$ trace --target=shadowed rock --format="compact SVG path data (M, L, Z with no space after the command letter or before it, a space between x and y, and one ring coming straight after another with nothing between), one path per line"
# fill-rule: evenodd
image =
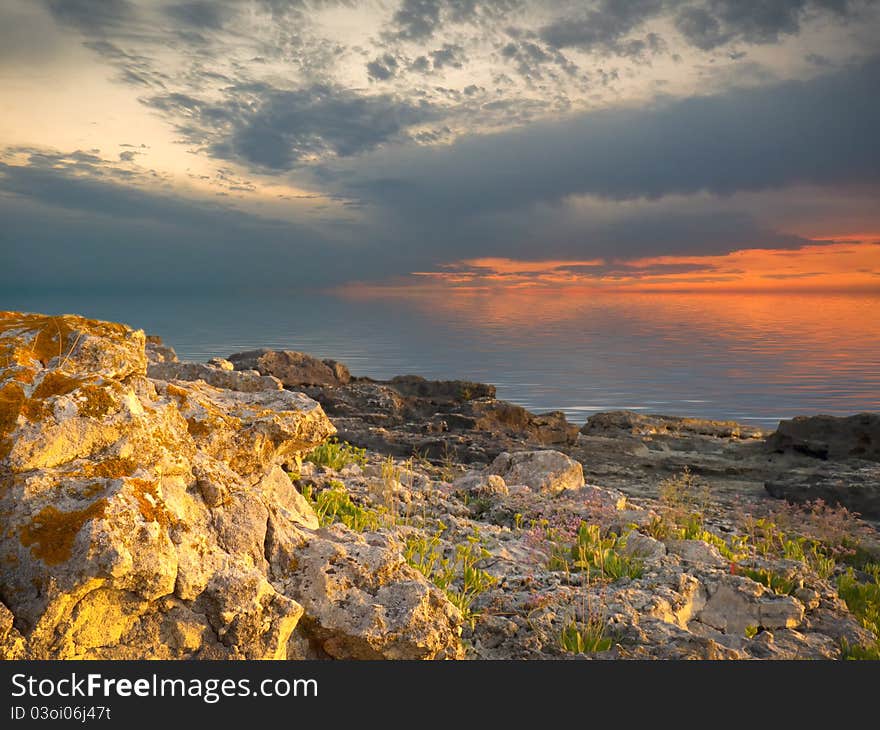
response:
M791 451L822 459L836 460L854 458L876 461L880 461L880 414L872 413L861 413L848 417L836 417L827 415L809 416L801 416L780 422L777 431L768 438L766 443L769 450L777 452Z

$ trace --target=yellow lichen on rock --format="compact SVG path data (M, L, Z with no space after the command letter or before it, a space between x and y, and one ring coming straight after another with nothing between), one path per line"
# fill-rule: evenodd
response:
M70 559L76 538L83 526L90 520L102 517L108 504L104 498L93 503L84 509L67 512L63 512L52 505L47 505L34 516L31 523L22 527L20 534L21 545L31 548L31 553L47 565L57 565Z

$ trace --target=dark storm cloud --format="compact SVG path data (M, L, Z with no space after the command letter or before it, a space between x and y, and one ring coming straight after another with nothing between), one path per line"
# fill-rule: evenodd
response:
M399 65L397 59L392 54L386 54L373 60L366 65L368 75L372 80L383 81L392 78L396 73Z
M834 16L842 17L849 13L853 4L845 0L709 0L703 4L688 4L679 10L675 19L676 26L689 43L703 50L709 50L732 41L739 41L751 44L778 43L783 36L800 33L802 21L808 12L827 12Z
M503 17L508 13L524 4L522 0L437 0L403 0L391 19L396 31L388 35L393 38L410 41L424 41L430 38L446 24L493 22Z
M135 16L135 6L127 0L46 0L46 4L50 12L55 19L62 23L76 27L87 34L91 35L123 26Z
M348 157L364 153L398 137L409 126L433 117L434 111L424 102L408 102L389 95L363 95L351 90L320 84L293 91L277 89L265 84L252 84L226 88L227 98L221 102L208 102L186 94L175 93L150 97L144 103L170 116L187 142L204 146L212 156L273 170L289 170L310 160L327 156Z
M199 29L218 29L222 28L224 21L232 14L230 9L215 0L194 0L190 2L182 2L163 7L163 12L173 20L188 26Z
M717 96L679 100L644 108L583 114L564 121L532 125L516 131L464 140L451 148L400 153L393 161L384 160L381 176L371 170L369 160L357 167L358 179L350 184L360 195L411 216L436 216L438 220L513 209L536 203L558 201L571 194L584 194L619 200L707 191L719 195L805 183L832 185L852 183L880 183L880 95L880 58L867 64L805 82L789 82L757 89L733 90Z
M666 0L600 0L592 6L573 16L560 18L542 28L539 32L541 39L552 47L559 49L572 47L587 51L615 51L624 47L620 44L622 38L640 26L647 20L658 15L666 7Z

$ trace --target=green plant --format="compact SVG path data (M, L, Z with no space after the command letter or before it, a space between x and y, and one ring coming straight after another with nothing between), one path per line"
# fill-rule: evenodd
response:
M464 618L472 624L477 614L472 607L476 598L495 584L498 580L478 567L478 562L490 554L480 544L478 535L470 536L464 543L456 545L449 550L444 547L440 537L446 526L441 524L437 532L428 536L421 533L414 533L406 538L404 549L404 557L409 565L418 570L446 594L451 603L458 607Z
M606 626L600 618L590 615L585 622L578 622L572 619L565 624L560 635L560 645L563 650L570 653L581 654L605 651L611 648L613 644L613 639L606 635Z
M328 483L328 487L315 495L313 488L309 484L304 488L302 494L312 506L322 527L338 521L356 531L377 530L381 523L381 516L378 511L363 507L354 503L342 483L334 480Z
M755 569L740 566L737 570L738 574L745 576L763 585L779 595L790 595L801 586L800 582L794 579L788 578L780 574L765 568Z
M336 437L332 437L309 452L304 459L320 466L325 466L336 470L340 470L353 463L363 467L367 463L366 449L356 447L346 442L339 442Z
M748 639L752 639L757 635L758 631L758 626L754 625L748 625L745 629L745 637Z
M841 658L845 660L880 660L880 642L876 642L867 645L851 644L845 639L841 639L840 644L841 654Z
M626 543L626 538L612 533L605 536L601 534L599 526L581 522L578 528L574 544L569 546L564 543L557 542L552 545L549 566L550 570L579 571L587 572L588 578L593 575L615 582L623 577L637 578L642 576L643 570L642 562L621 552Z

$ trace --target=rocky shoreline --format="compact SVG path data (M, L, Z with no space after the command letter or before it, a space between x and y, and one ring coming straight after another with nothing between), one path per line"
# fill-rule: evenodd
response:
M870 656L877 651L876 617L861 607L879 584L880 414L786 420L772 433L731 422L614 412L594 414L579 428L559 413L536 414L496 398L492 385L405 375L384 382L352 376L344 364L296 352L257 350L200 363L183 362L160 340L118 323L10 312L0 313L0 652L3 658L299 659L826 658Z

